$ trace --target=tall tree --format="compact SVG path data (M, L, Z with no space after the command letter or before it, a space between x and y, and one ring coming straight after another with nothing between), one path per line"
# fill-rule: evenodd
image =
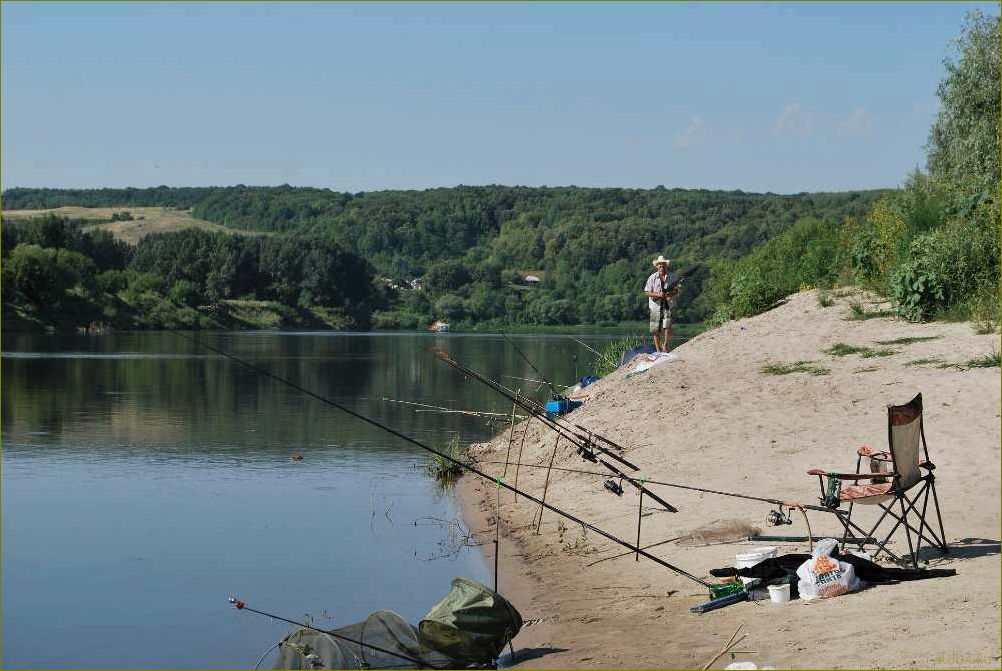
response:
M928 168L932 176L985 193L996 194L1000 177L1000 45L1000 19L975 10L967 15L960 37L955 40L956 56L945 60L946 76L939 84L937 94L941 102L941 108L931 129L928 142Z

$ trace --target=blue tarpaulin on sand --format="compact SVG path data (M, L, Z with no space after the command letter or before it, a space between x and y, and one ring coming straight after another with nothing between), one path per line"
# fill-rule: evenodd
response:
M656 352L655 347L651 344L645 344L633 348L624 352L620 359L619 364L620 367L624 366L636 356L640 354L650 354Z

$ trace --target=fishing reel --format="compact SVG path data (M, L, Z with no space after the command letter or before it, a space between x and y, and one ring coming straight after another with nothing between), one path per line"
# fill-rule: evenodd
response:
M767 517L767 521L771 526L790 525L793 523L792 519L788 513L784 512L783 506L779 505L775 510L770 511Z
M617 482L613 479L609 479L604 482L605 489L616 495L620 497L623 495L624 491L621 483Z
M583 445L582 445L577 448L576 452L584 459L590 462L598 464L598 459L594 452L593 452Z

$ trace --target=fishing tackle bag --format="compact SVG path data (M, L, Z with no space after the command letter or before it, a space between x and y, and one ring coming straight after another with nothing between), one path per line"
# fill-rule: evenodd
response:
M521 629L523 622L522 617L513 605L496 592L475 581L464 578L454 578L450 593L432 608L418 624L423 643L455 660L474 662L496 659L504 647Z
M827 538L818 542L813 551L811 558L801 564L797 571L798 581L798 590L801 597L806 600L839 596L859 589L861 584L855 573L853 565L839 560L832 556L839 544L835 539Z

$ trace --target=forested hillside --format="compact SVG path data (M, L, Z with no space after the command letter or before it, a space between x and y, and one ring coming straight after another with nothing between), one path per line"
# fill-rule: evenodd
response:
M134 248L103 230L84 230L81 222L49 215L22 220L4 220L2 230L3 327L9 331L42 328L71 329L91 326L133 329L186 327L207 328L367 328L381 300L371 265L324 237L307 233L276 236L244 236L193 229L144 236Z
M715 306L713 323L755 314L804 285L824 287L846 284L866 286L894 300L897 314L909 320L971 320L978 332L993 332L1000 324L1000 104L1000 17L970 12L950 56L944 62L946 74L937 88L941 106L928 134L926 172L916 170L904 178L903 188L884 194L863 218L849 217L836 229L804 221L772 238L735 263L715 265L705 296Z
M12 189L3 194L4 209L57 207L71 204L95 206L191 206L193 216L236 229L305 234L336 241L342 249L366 259L375 267L386 302L374 316L376 327L413 329L440 317L464 326L499 327L507 323L569 324L635 320L645 316L641 286L650 271L650 257L662 252L674 258L678 270L696 268L681 301L679 320L700 321L712 311L700 291L712 263L735 259L803 219L834 231L846 218L866 216L883 191L786 195L671 189L538 188L491 186L350 194L314 188L236 186L224 188L90 190ZM525 281L527 274L540 278L540 282Z

